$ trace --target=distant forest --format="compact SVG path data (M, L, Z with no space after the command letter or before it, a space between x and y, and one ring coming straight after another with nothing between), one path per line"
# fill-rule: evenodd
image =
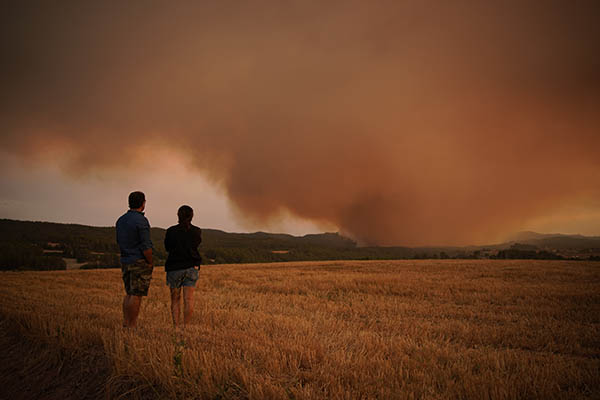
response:
M210 229L202 229L203 240L200 249L204 264L217 264L298 261L406 259L485 258L508 259L575 259L600 260L600 238L578 237L561 235L548 237L541 235L527 238L521 243L512 242L491 246L447 247L360 247L353 241L336 233L313 234L300 237L284 234L258 233L231 233ZM84 225L21 221L0 219L0 269L5 270L19 269L56 270L75 268L87 269L94 268L119 268L119 249L116 243L115 227L93 227ZM151 236L154 247L155 265L163 265L167 255L163 244L165 229L151 228Z

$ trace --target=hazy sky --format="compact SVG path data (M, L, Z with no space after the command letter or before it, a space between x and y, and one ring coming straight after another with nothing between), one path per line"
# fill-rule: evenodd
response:
M3 9L1 24L0 161L0 217L111 225L124 208L129 190L144 190L148 196L148 216L155 227L171 225L178 205L187 203L196 209L196 224L227 230L272 230L301 233L336 229L364 243L391 245L487 243L522 229L600 234L600 9L598 1L414 1L400 1L124 2L9 2Z

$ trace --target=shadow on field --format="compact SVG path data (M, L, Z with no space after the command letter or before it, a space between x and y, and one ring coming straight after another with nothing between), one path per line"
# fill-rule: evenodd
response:
M42 338L26 334L18 322L10 320L0 314L0 386L0 398L13 400L28 399L96 399L119 398L149 399L161 397L154 389L141 387L139 383L124 378L118 382L111 378L111 369L102 349L88 349L84 352L71 352L44 342Z

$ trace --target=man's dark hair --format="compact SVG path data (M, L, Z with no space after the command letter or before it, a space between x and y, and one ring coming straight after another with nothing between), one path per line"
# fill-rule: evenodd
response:
M186 205L182 205L178 210L177 214L178 216L179 223L183 225L187 228L190 228L192 219L193 217L193 210L190 206Z
M130 209L135 209L140 208L143 204L145 200L145 196L143 192L137 191L135 191L131 193L130 192L128 200Z

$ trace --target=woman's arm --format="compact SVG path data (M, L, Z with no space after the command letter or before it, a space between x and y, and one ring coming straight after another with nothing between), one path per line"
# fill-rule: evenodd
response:
M167 252L168 252L172 251L173 247L173 240L171 236L172 236L170 230L167 230L166 233L164 241L165 248Z
M194 243L196 247L200 245L202 241L201 233L201 229L199 228L198 227L195 231Z

